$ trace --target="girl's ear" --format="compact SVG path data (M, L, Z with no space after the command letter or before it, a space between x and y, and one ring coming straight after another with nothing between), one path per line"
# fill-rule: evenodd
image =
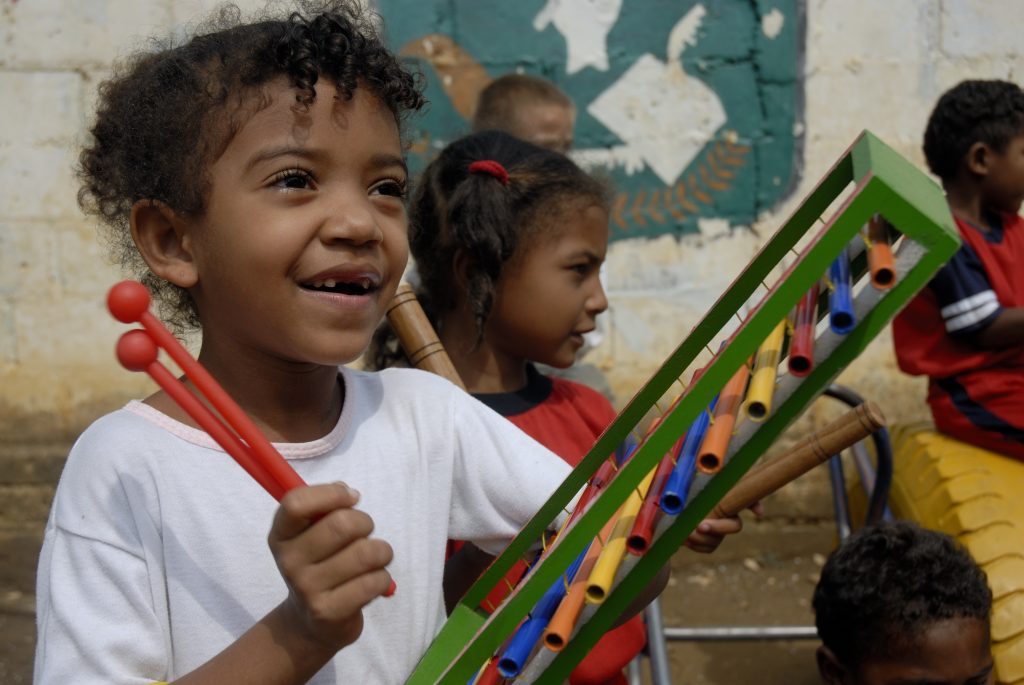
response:
M844 685L846 682L846 676L847 670L839 661L831 650L822 645L817 648L816 655L817 665L822 681L828 685Z
M470 279L475 265L475 259L471 256L463 249L460 248L456 250L453 259L453 281L457 289L456 297L457 301L461 302L465 300L465 295L468 291Z
M968 170L975 175L984 176L988 174L991 157L993 152L990 146L983 142L975 142L968 150L965 156L965 160Z
M158 200L140 200L131 208L130 227L133 240L150 269L158 276L182 288L194 287L198 280L198 273L192 251L192 236L187 223L172 209Z

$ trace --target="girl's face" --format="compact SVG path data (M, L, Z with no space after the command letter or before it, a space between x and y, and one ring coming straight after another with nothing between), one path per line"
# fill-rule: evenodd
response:
M288 362L334 365L351 361L363 352L395 291L407 259L407 218L403 200L407 176L397 126L392 113L363 87L349 100L336 96L336 88L323 78L316 84L317 97L307 111L295 111L294 90L282 79L265 86L270 104L249 117L208 171L209 187L205 212L193 222L189 234L198 280L192 290L202 322L204 353L209 345L232 355L257 354Z
M560 368L570 367L583 343L583 334L594 330L597 315L606 310L608 303L599 278L599 269L605 258L609 234L607 212L595 204L581 209L578 203L547 219L559 234L547 240L541 239L522 254L510 260L498 281L492 310L485 326L485 339L496 352L515 360L529 360Z

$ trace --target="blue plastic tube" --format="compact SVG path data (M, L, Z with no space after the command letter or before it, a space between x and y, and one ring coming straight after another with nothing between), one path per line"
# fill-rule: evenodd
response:
M660 504L662 510L669 515L678 515L685 505L695 470L697 455L710 422L710 419L718 400L716 395L709 408L705 409L691 425L679 453L676 458L676 465L666 481L661 495Z
M529 657L566 593L567 588L580 568L587 551L585 548L568 568L545 593L534 607L528 619L521 624L511 639L505 651L501 656L498 663L498 671L504 678L513 678L519 675Z
M833 287L829 294L829 306L830 326L835 333L842 335L850 333L856 325L856 319L853 309L851 272L847 249L844 248L843 252L834 260L830 267L829 274Z

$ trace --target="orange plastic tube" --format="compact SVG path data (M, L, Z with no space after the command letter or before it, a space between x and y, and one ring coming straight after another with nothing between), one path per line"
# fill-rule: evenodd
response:
M566 594L549 623L543 638L545 646L556 652L561 651L569 641L586 600L587 581L604 546L603 542L609 539L618 516L617 515L606 523L595 540L591 544L575 577L571 583Z
M888 223L878 214L874 214L869 221L866 228L868 240L868 261L871 283L877 290L884 290L891 289L896 281L896 272L894 259L889 240Z
M750 360L741 366L720 393L713 420L706 433L697 456L696 466L699 471L706 474L715 474L721 469L743 399L750 373Z

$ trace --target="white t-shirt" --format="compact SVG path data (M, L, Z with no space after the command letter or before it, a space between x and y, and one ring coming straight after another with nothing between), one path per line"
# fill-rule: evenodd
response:
M180 677L210 659L243 634L286 596L286 588L265 540L278 504L203 432L184 425L142 403L134 402L96 421L79 438L69 456L50 512L38 572L38 637L35 678L37 685L148 683ZM346 400L336 427L320 441L275 445L308 484L343 481L362 493L358 508L373 517L376 536L392 544L395 558L388 568L399 588L392 598L375 600L364 609L365 629L357 642L341 651L310 683L403 683L444 621L442 581L446 540L467 539L496 553L538 509L569 472L565 463L497 414L438 376L406 368L367 373L342 369Z

